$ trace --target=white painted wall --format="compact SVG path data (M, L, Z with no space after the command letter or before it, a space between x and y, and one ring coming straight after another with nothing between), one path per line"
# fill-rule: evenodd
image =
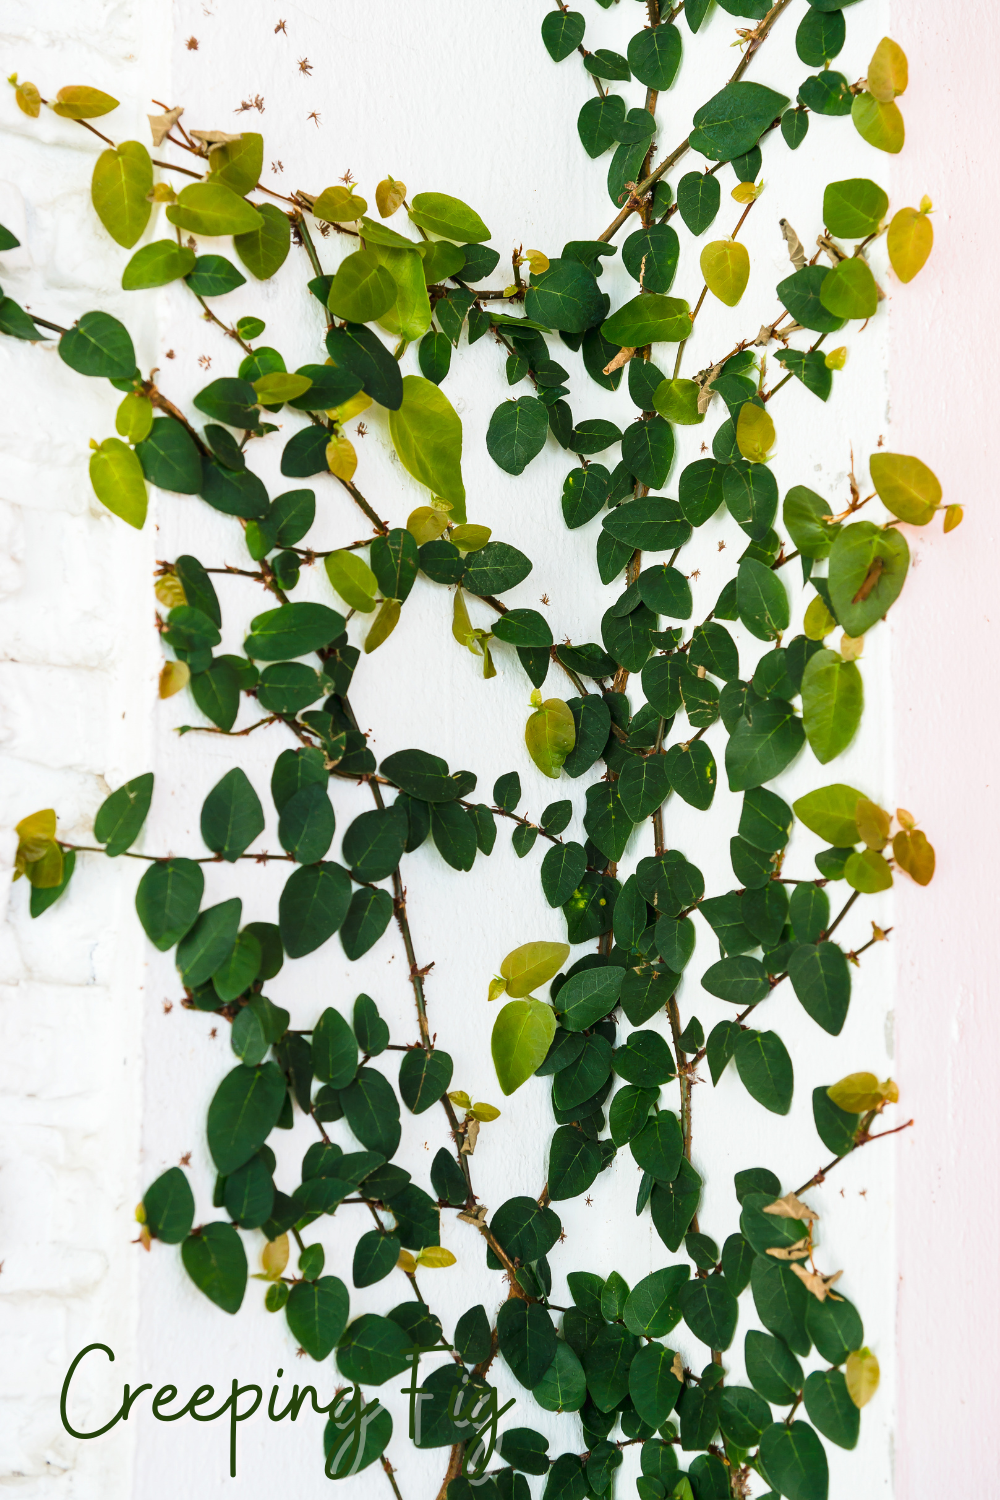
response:
M12 1491L33 1496L214 1494L230 1485L220 1427L158 1426L146 1414L91 1445L71 1441L58 1425L57 1394L68 1359L87 1341L116 1348L115 1382L271 1381L277 1366L306 1380L283 1319L266 1315L258 1282L233 1320L206 1304L169 1248L133 1249L132 1209L148 1182L188 1151L200 1218L213 1218L204 1109L233 1056L211 1017L183 1011L173 964L144 944L130 906L139 866L84 856L67 899L39 923L28 921L25 884L12 890L2 946L4 1095L0 1149L0 1294L6 1346L1 1477ZM575 116L591 85L574 58L555 68L536 34L542 9L523 0L504 8L287 3L280 14L259 3L77 4L12 8L6 63L50 93L66 81L91 81L123 100L110 129L143 140L149 97L184 104L189 128L261 128L277 185L318 191L350 168L367 196L387 170L417 190L450 191L480 208L502 253L521 243L557 253L566 239L595 236L614 214L603 183L609 158L591 163L575 138ZM113 432L114 394L67 371L53 350L0 342L5 394L0 626L4 858L10 865L13 822L38 806L56 805L65 835L82 838L107 790L152 767L158 789L141 848L198 854L200 802L237 760L265 800L278 736L233 741L171 733L198 714L186 696L158 702L152 565L187 550L209 565L246 562L238 526L195 500L154 494L147 529L137 536L107 517L88 491L86 440ZM127 296L115 288L128 254L109 244L87 203L95 141L65 121L26 121L0 93L7 184L0 214L26 246L3 260L8 291L58 323L100 305L128 322L143 366L159 365L161 388L182 405L212 376L236 372L235 350L177 287ZM499 678L487 683L452 639L447 592L419 580L395 636L359 672L351 699L378 756L418 743L477 771L486 798L498 773L518 768L530 814L582 786L549 783L530 766L521 741L529 688L511 650L498 648ZM795 1057L797 1094L790 1119L780 1122L751 1102L732 1072L695 1090L694 1158L707 1181L700 1224L721 1242L738 1224L732 1172L767 1163L793 1188L827 1158L812 1124L810 1090L856 1068L891 1071L893 971L881 946L865 957L842 1037L821 1034L783 986L768 1017ZM564 935L537 882L538 850L519 864L502 829L493 856L460 879L427 846L406 861L409 907L419 961L436 965L428 982L431 1025L456 1061L455 1085L501 1104L489 1056L485 984L506 950L529 938ZM528 552L536 569L508 600L535 608L544 592L556 638L593 639L618 587L601 588L592 558L599 522L568 534L558 504L569 458L552 443L519 481L496 469L483 445L491 410L508 394L499 350L487 339L456 354L445 388L463 416L469 515ZM894 1265L891 1154L877 1147L846 1164L811 1200L822 1215L822 1260L861 1309L884 1376L855 1454L830 1451L833 1495L888 1496L892 1483ZM881 164L844 120L816 120L795 158L772 137L764 153L765 193L745 226L753 277L737 315L706 305L684 371L708 364L775 315L774 285L789 269L776 220L787 216L808 246L820 227L821 188L832 178L880 173ZM849 362L826 409L794 382L775 403L780 490L804 482L844 506L850 444L860 465L887 428L885 311L862 334L848 330ZM584 1201L559 1205L568 1240L551 1255L558 1296L568 1269L620 1270L631 1283L671 1258L645 1219L632 1218L636 1172L626 1152ZM348 965L337 942L284 970L268 991L302 1026L366 989L403 1042L416 1034L402 948L392 931L360 963ZM552 1126L547 1084L533 1082L507 1103L475 1154L476 1185L491 1210L514 1192L539 1193ZM874 631L863 664L869 706L858 742L828 773L806 752L777 785L788 799L835 778L853 781L890 806L905 798L888 761L888 633ZM292 366L320 355L322 326L303 253L293 251L275 286L249 285L214 306L222 318L259 314ZM239 1487L248 1497L319 1479L320 1419L302 1433L255 1419L241 1432ZM716 12L659 108L664 149L685 136L692 111L734 67L731 18ZM473 1301L494 1312L504 1291L473 1231L444 1213L441 1231L459 1266L422 1277L447 1326ZM667 839L703 867L713 895L733 884L727 853L741 801L721 789L710 816L668 803ZM397 463L377 413L360 448L359 486L384 516L399 525L423 496ZM702 529L682 558L695 580L695 618L708 612L742 548L742 532L721 516ZM241 893L246 919L273 917L283 869L210 867L205 901ZM418 1455L404 1439L404 1405L393 1384L379 1393L398 1417L391 1453L405 1500L434 1496L446 1454ZM748 76L780 88L806 72L793 53L798 6L777 28ZM334 482L318 485L317 544L332 546L365 534L364 522ZM886 0L850 9L843 71L858 77L888 23ZM627 3L606 13L584 0L589 44L622 50L644 11ZM436 1113L405 1120L401 1156L421 1182L445 1134ZM513 1417L550 1434L552 1453L580 1446L576 1421L535 1411L497 1362L500 1390L520 1398ZM613 397L586 380L576 355L558 352L574 373L574 414L630 418L625 388ZM716 947L705 924L680 999L709 1028L727 1011L697 984ZM227 650L267 599L245 580L220 580ZM324 1232L329 1267L347 1280L358 1224L343 1210ZM892 923L890 898L865 901L840 930L846 944L866 941L869 917ZM293 1135L272 1138L286 1187L311 1136L300 1118ZM693 303L700 287L694 245L685 233L675 291ZM796 830L785 869L809 877L817 840ZM272 495L287 428L254 451ZM334 784L339 831L368 804L361 791ZM399 1281L352 1294L352 1310L385 1309ZM748 1290L728 1368L740 1379L743 1331L756 1323ZM676 470L697 455L705 429L681 429ZM613 261L602 282L619 304L634 285ZM674 1336L688 1364L708 1358L682 1326ZM377 1468L353 1483L358 1496L388 1492ZM319 571L295 596L331 599ZM652 849L646 831L636 835L622 868ZM233 115L242 98L261 94L264 114ZM319 250L330 270L343 252L333 236ZM761 649L735 627L748 666ZM112 1398L95 1394L89 1426ZM740 215L724 205L715 233ZM721 761L721 724L707 735ZM273 816L261 846L278 846Z

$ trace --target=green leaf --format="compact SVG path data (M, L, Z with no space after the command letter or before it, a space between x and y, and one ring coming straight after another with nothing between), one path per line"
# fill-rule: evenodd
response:
M342 1281L334 1276L322 1276L317 1279L298 1282L292 1286L285 1311L290 1331L298 1343L314 1360L326 1360L343 1333L348 1317L349 1295Z
M734 1056L741 1080L753 1098L773 1113L786 1114L790 1111L793 1091L793 1072L791 1060L781 1039L773 1032L744 1031L736 1047Z
M694 127L689 136L689 146L712 160L727 160L745 153L754 147L766 127L779 116L789 101L787 97L755 83L738 82L729 84L697 110L693 118Z
M676 744L670 747L665 757L665 767L672 789L688 804L701 810L706 810L711 806L717 782L717 765L710 749L704 740L694 740L686 744Z
M131 257L122 275L122 287L126 290L146 289L161 286L188 274L195 265L195 256L193 251L168 239L164 239L145 245Z
M146 935L160 951L167 951L185 935L197 918L204 887L204 877L201 867L191 860L181 858L154 862L149 866L139 883L136 893L136 910Z
M822 764L826 764L847 748L855 734L862 716L864 695L861 674L855 662L843 659L838 652L824 649L816 652L807 663L802 680L803 727L813 753Z
M355 1080L341 1091L340 1098L349 1127L364 1147L391 1159L399 1145L401 1132L398 1102L391 1085L379 1071L363 1065L358 1071Z
M179 1167L171 1167L157 1178L145 1192L142 1202L146 1226L154 1237L167 1244L179 1244L189 1234L193 1221L195 1209L194 1197L188 1179Z
M497 1316L497 1333L499 1348L516 1379L529 1389L538 1384L555 1357L557 1344L555 1331L549 1314L541 1305L513 1297L503 1304Z
M242 906L240 898L232 898L203 911L181 940L177 950L176 961L186 986L193 990L205 983L226 960L231 952L235 942Z
M891 513L901 520L916 525L926 525L932 519L942 499L942 488L936 476L921 460L911 456L883 452L872 455L869 462L872 479L880 498Z
M259 974L262 961L261 945L251 932L244 931L238 934L233 946L221 965L213 972L212 979L213 986L220 1002L229 1003L245 993Z
M604 1157L598 1145L573 1126L564 1124L555 1131L550 1147L547 1177L549 1196L553 1202L578 1196L591 1186L604 1164Z
M340 928L341 943L347 957L353 961L360 957L372 947L384 933L392 918L394 908L391 893L382 889L361 889L354 892L349 906Z
M152 164L146 147L137 141L126 141L100 154L94 168L91 187L92 203L106 230L117 243L127 248L135 244L146 227L152 210L152 205L148 198L153 186Z
M128 332L118 320L105 313L97 311L85 314L61 336L58 347L61 359L71 368L81 375L127 380L131 379L136 368L134 348Z
M746 713L739 721L726 747L726 767L730 790L739 791L759 786L772 779L788 766L801 749L805 736L801 721L796 717L791 705L779 699L770 699L747 707Z
M220 1084L209 1106L207 1124L208 1143L215 1165L223 1176L235 1171L257 1151L275 1126L284 1103L286 1088L285 1077L274 1062L255 1068L238 1066L230 1071Z
M618 132L625 120L625 103L618 95L606 94L601 98L588 100L580 111L577 123L578 133L585 150L591 158L596 158L605 152L618 139Z
M660 294L650 293L633 298L602 324L603 336L612 344L635 347L654 342L679 342L688 337L691 329L690 311L686 301Z
M594 1341L582 1356L591 1398L599 1411L611 1411L629 1391L629 1370L639 1344L639 1340L620 1324L611 1323L601 1328Z
M322 1013L314 1029L312 1039L312 1061L316 1077L322 1082L337 1089L344 1088L353 1081L357 1070L358 1048L353 1031L337 1010L327 1007Z
M582 40L585 30L585 18L578 12L554 10L544 17L541 24L541 32L543 43L552 60L558 63L570 55L578 46Z
M246 1252L235 1228L230 1223L214 1222L205 1225L184 1240L181 1247L182 1262L190 1278L206 1296L224 1311L235 1314L243 1301L248 1275Z
M561 1025L570 1032L581 1032L587 1030L613 1010L618 1000L622 984L623 970L617 967L586 969L571 975L560 988L555 1004L560 1015Z
M563 906L577 888L586 870L586 855L582 846L574 841L552 846L544 856L540 872L543 892L550 907Z
M860 837L856 821L857 803L865 798L863 793L848 785L837 783L816 790L797 800L793 805L795 816L808 828L832 845L842 847L859 842Z
M377 881L385 878L396 869L404 848L407 832L407 821L403 809L394 806L386 809L375 809L360 814L352 823L344 834L342 853L344 860L351 868L355 879L359 881Z
M653 1223L661 1239L672 1252L677 1251L697 1209L700 1198L701 1178L687 1160L683 1158L677 1177L670 1183L655 1183L649 1199Z
M578 1411L586 1399L586 1378L578 1356L567 1341L557 1341L555 1357L538 1384L533 1387L532 1396L542 1409L555 1412ZM562 1460L556 1459L552 1474ZM568 1492L563 1500L572 1500ZM579 1491L579 1500L582 1500L583 1491ZM548 1489L553 1484L550 1476Z
M852 1449L856 1446L860 1428L860 1411L851 1400L844 1375L840 1370L814 1371L807 1377L804 1388L804 1404L811 1421L823 1436L843 1448Z
M905 128L902 114L894 100L883 102L876 99L869 92L862 92L854 97L851 107L851 115L856 128L864 140L877 149L893 154L901 152L905 139Z
M759 1317L769 1331L775 1334L797 1353L804 1356L809 1352L810 1342L805 1326L805 1316L811 1296L804 1285L795 1275L788 1263L776 1260L766 1255L758 1255L754 1261L751 1274L751 1284L755 1306Z
M759 640L778 640L789 625L790 615L788 596L780 576L762 562L752 558L744 558L740 563L737 579L737 606L741 622Z
M860 1115L844 1111L830 1099L826 1087L822 1086L813 1090L813 1114L817 1132L824 1145L838 1156L844 1156L854 1149L856 1133L861 1119Z
M454 869L464 871L472 870L478 846L476 826L466 810L453 802L432 804L430 810L430 825L435 844L443 859Z
M731 1344L738 1320L738 1304L735 1296L722 1277L712 1276L706 1279L694 1279L683 1286L679 1293L679 1300L685 1322L695 1336L712 1349L725 1350Z
M251 631L243 644L247 656L255 660L278 661L302 656L327 645L344 632L344 616L322 604L302 601L283 605L258 616L251 621Z
M469 243L475 244L490 239L490 232L477 213L459 199L441 193L419 193L412 198L408 216L418 226L444 238L455 241L460 244Z
M756 1391L769 1403L780 1406L791 1405L803 1385L803 1374L798 1361L780 1338L752 1329L745 1336L745 1363L747 1375Z
M383 316L396 302L397 288L392 276L371 251L361 250L347 256L332 279L326 303L334 315L346 320L362 323L371 322Z
M648 88L663 91L670 87L680 64L682 47L680 33L674 25L663 23L637 33L628 43L627 56L631 71L638 81Z
M356 1289L376 1284L388 1276L395 1267L399 1256L400 1240L392 1235L384 1234L377 1230L370 1230L361 1236L355 1247L353 1262L352 1278Z
M710 993L728 1002L742 1007L756 1004L767 996L771 987L766 970L758 960L744 956L731 956L711 965L702 976L702 985Z
M202 468L200 456L193 440L181 424L171 417L154 418L150 437L137 444L135 451L147 480L161 488L189 494L197 493L202 484Z
M809 1299L806 1316L807 1330L813 1341L820 1356L831 1364L838 1365L845 1361L849 1353L862 1347L865 1338L862 1321L854 1305L842 1297L826 1299L822 1302L814 1298Z
M617 784L609 782L598 782L587 789L587 811L584 818L584 826L588 834L601 852L612 862L621 858L632 832L633 824L624 807Z
M500 1085L505 1095L510 1095L533 1074L546 1055L556 1031L556 1018L550 1006L534 999L512 1000L503 1007L494 1025L491 1043L492 1056Z
M235 766L219 781L206 798L201 812L201 833L206 846L229 862L235 861L265 828L263 810L255 791L241 768Z
M829 183L824 192L823 205L823 218L829 232L836 236L851 239L862 239L877 230L888 210L889 202L888 195L875 183L868 179L858 178Z
M380 1385L404 1372L409 1364L408 1348L412 1340L397 1323L388 1318L369 1313L357 1318L348 1325L337 1344L337 1368L347 1380L370 1385Z
M388 1026L381 1017L377 1007L370 997L362 993L356 998L353 1015L353 1028L360 1047L370 1056L378 1055L386 1049L390 1035Z
M829 574L830 598L838 621L850 636L859 637L884 616L901 592L909 566L909 549L905 538L895 527L884 530L872 522L860 521L844 526L834 542L830 553Z
M399 1093L404 1103L413 1114L421 1114L438 1101L447 1090L452 1078L453 1060L445 1051L429 1051L422 1048L415 1048L405 1053L401 1062L399 1077Z
M677 187L677 208L684 223L692 234L699 235L713 222L718 212L721 200L721 188L717 177L691 171L681 178Z
M570 333L582 333L602 320L608 304L591 271L577 260L556 257L540 275L533 275L525 299L525 314L529 320Z
M828 1500L828 1465L823 1447L812 1428L804 1422L796 1421L789 1426L784 1423L774 1423L765 1430L760 1439L760 1458L769 1479L788 1500Z
M241 261L256 279L263 281L272 278L288 256L291 240L291 228L289 219L273 204L254 205L259 221L244 231L235 234L233 242L234 248Z
M623 1314L625 1325L633 1334L656 1338L667 1335L681 1319L680 1292L688 1281L689 1269L685 1264L660 1269L643 1278L629 1294Z
M509 474L520 474L544 447L548 429L548 415L545 406L535 396L523 396L514 401L505 401L495 409L490 420L486 441L488 451L499 467Z
M185 273L185 279L191 290L200 297L224 295L246 284L246 279L227 258L219 255L207 255L198 257L189 273Z
M846 24L840 9L826 12L810 7L798 26L795 39L797 55L807 66L819 68L824 66L840 53L846 38ZM844 233L832 227L825 213L824 218L832 234Z
M677 1176L683 1149L683 1140L678 1119L670 1110L659 1110L630 1141L631 1152L639 1167L660 1182L670 1182ZM629 1076L638 1070L630 1068L623 1074L620 1065L624 1061L623 1048L615 1054L615 1070L622 1076ZM652 1070L654 1079L663 1082L663 1067ZM643 1033L633 1033L629 1040L637 1036L642 1037ZM644 1033L647 1038L657 1033ZM632 1079L638 1082L648 1080Z
M283 944L290 958L302 957L320 947L340 926L346 915L350 901L351 885L347 873L338 865L327 861L302 866L294 871L286 883L279 899L279 925Z
M783 509L783 519L793 543L805 556L817 560L828 556L834 539L841 530L841 523L825 523L823 518L831 515L831 506L813 491L804 486L795 486L786 493Z
M656 1343L650 1343L638 1350L633 1359L629 1371L629 1394L640 1419L651 1427L661 1426L673 1410L684 1386L673 1371L674 1352Z
M97 813L94 824L94 836L97 842L105 844L105 853L113 858L131 847L140 832L150 807L154 780L153 773L147 773L125 783L106 799Z
M836 331L843 326L843 317L834 315L821 303L821 292L827 277L833 274L830 269L817 265L804 267L777 285L777 295L789 313L805 328L824 333Z

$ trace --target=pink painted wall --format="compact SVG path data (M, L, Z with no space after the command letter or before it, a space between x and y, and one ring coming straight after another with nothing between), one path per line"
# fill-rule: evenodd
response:
M898 12L892 32L910 58L910 86L902 101L908 140L894 167L893 207L916 203L926 191L936 204L934 255L914 283L893 288L890 383L892 421L887 446L921 456L941 478L946 499L967 505L963 527L944 537L939 519L924 531L908 528L917 570L892 616L897 798L918 817L938 851L937 877L928 891L902 880L897 899L897 1063L902 1119L915 1115L916 1127L897 1138L899 1251L897 1497L997 1494L995 1430L1000 1373L1000 1301L991 1280L999 1220L995 1179L1000 1159L1000 1112L996 1084L1000 1029L996 975L1000 935L997 851L1000 846L1000 758L993 727L1000 682L1000 599L993 562L997 540L997 486L990 458L997 427L993 366L1000 316L990 289L998 246L996 75L998 24L994 8L967 0L956 11L915 0Z

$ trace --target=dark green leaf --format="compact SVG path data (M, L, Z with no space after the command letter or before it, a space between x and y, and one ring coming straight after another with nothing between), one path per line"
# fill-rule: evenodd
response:
M380 889L362 889L354 892L340 929L341 944L347 957L353 961L362 956L378 941L390 923L394 911L392 896L388 891Z
M355 1136L367 1149L379 1152L389 1160L394 1155L400 1140L399 1106L393 1089L383 1075L374 1068L364 1066L359 1069L355 1080L341 1092L341 1100L348 1125Z
M811 1296L802 1282L796 1277L789 1264L764 1255L757 1255L752 1268L751 1285L757 1313L765 1327L780 1338L796 1353L804 1356L809 1353L810 1342L805 1323L806 1312Z
M205 799L201 814L201 833L206 846L229 862L234 862L263 831L265 824L261 802L241 767L233 767L216 785Z
M828 1298L821 1302L811 1297L807 1305L806 1326L820 1356L831 1364L838 1365L843 1363L850 1352L861 1348L864 1342L864 1333L862 1321L854 1305L842 1297Z
M524 396L514 401L506 401L496 408L491 418L487 434L487 448L494 461L507 473L519 475L544 446L548 430L548 414L542 402L531 396Z
M747 1031L742 1033L734 1054L740 1078L753 1098L774 1113L787 1114L791 1106L793 1087L793 1072L791 1060L783 1043L776 1033Z
M171 1167L157 1178L144 1193L142 1202L146 1226L154 1237L168 1244L179 1244L190 1232L195 1210L194 1198L188 1179L179 1167Z
M728 1348L735 1332L738 1316L738 1303L732 1291L722 1277L714 1276L690 1281L680 1290L679 1300L685 1322L697 1338L714 1350L724 1350Z
M343 616L325 605L304 601L284 605L257 616L251 622L251 632L244 643L245 654L255 660L276 661L299 657L325 646L342 634L345 627Z
M409 1337L397 1323L388 1318L369 1313L361 1316L349 1324L339 1340L337 1347L337 1368L347 1380L363 1384L380 1385L404 1372L409 1362L407 1351L411 1341Z
M760 1438L760 1459L771 1481L788 1500L828 1500L828 1466L824 1448L812 1428L804 1422L794 1421L789 1427L784 1422L771 1424Z
M803 1384L802 1370L797 1360L781 1339L752 1329L747 1333L745 1341L745 1363L747 1374L754 1388L766 1401L779 1406L791 1405Z
M179 943L176 956L177 965L187 988L196 989L207 981L226 960L233 948L236 938L242 907L240 898L233 898L203 911Z
M614 1056L614 1069L618 1076L642 1087L656 1087L671 1080L675 1075L674 1059L665 1038L651 1029L631 1032L624 1045L616 1049ZM646 1129L652 1131L647 1143L652 1150L658 1140L672 1141L676 1120L668 1113L661 1112ZM632 1148L635 1155L638 1143L638 1137ZM663 1181L675 1175L664 1173Z
M846 1155L854 1149L856 1133L860 1123L860 1115L844 1111L829 1098L826 1086L821 1086L813 1090L813 1114L817 1132L824 1145L838 1156Z
M236 1313L242 1302L248 1276L246 1252L235 1228L230 1223L214 1222L205 1225L184 1240L181 1249L182 1262L189 1276L203 1293L225 1312Z
M844 319L835 317L824 308L820 301L820 293L823 283L830 272L829 268L818 265L804 267L778 284L777 295L789 313L806 328L822 333L838 331L843 325Z
M788 766L798 753L805 740L804 730L791 705L781 699L770 699L747 707L745 715L738 722L726 748L726 768L731 791L739 791L757 787L772 779Z
M588 1139L581 1131L570 1125L559 1126L554 1134L550 1147L547 1182L550 1199L556 1201L575 1197L584 1192L591 1186L603 1165L603 1155L596 1142Z
M279 898L279 925L285 950L291 958L302 957L318 948L338 929L347 913L351 895L350 878L340 866L330 862L322 862L298 868L288 879Z
M683 1150L683 1141L680 1125L676 1116L670 1110L661 1110L648 1120L630 1142L631 1153L639 1167L661 1183L671 1182L677 1175ZM621 1054L621 1048L615 1059L616 1072ZM657 1081L663 1081L661 1069L655 1076ZM657 1035L646 1032L646 1036Z
M540 1381L556 1354L556 1334L550 1316L543 1307L535 1303L528 1303L519 1298L511 1298L503 1304L497 1317L497 1332L499 1348L516 1379L529 1389Z
M72 369L81 375L128 380L136 369L134 346L126 328L116 319L100 310L85 314L61 336L58 346L60 357ZM35 338L41 337L36 331Z
M154 862L149 866L139 883L136 893L136 910L145 933L160 951L167 951L185 935L196 920L204 887L204 876L200 866L191 860L181 858ZM233 929L238 925L239 917L237 912Z
M814 1371L807 1377L804 1388L804 1402L807 1414L823 1436L843 1448L852 1449L856 1446L860 1428L860 1410L851 1400L843 1373L838 1370Z
M95 817L94 836L97 842L105 844L105 853L112 858L129 849L138 836L149 810L153 789L154 773L146 773L122 785L103 802Z
M740 1026L734 1021L724 1020L716 1025L709 1034L706 1045L706 1053L713 1082L713 1086L717 1085L724 1069L734 1054L736 1044L741 1034Z
M160 488L180 493L194 494L200 490L202 483L202 467L200 455L194 441L181 423L170 417L158 417L154 419L150 435L136 446L135 451L140 460L146 480Z
M438 1051L429 1052L422 1048L415 1048L406 1052L401 1061L399 1077L399 1093L404 1103L413 1114L422 1114L439 1100L448 1088L452 1078L453 1068L452 1058L446 1052Z
M696 111L693 120L694 128L689 137L690 147L713 160L727 160L750 150L770 123L778 117L789 101L786 97L755 83L739 82L729 84Z
M839 1035L847 1015L851 992L851 980L846 956L837 944L828 941L817 944L806 941L794 948L788 961L789 977L796 995L806 1012L830 1035Z
M274 1128L284 1101L286 1086L281 1070L272 1062L251 1069L240 1065L229 1072L218 1087L209 1107L207 1126L209 1148L216 1166L223 1175L233 1172L252 1156Z

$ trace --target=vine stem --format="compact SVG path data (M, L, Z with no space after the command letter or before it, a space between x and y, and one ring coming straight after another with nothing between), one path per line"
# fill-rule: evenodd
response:
M663 175L689 150L690 138L686 137L648 176L637 184L635 193L631 195L629 201L615 219L597 238L604 242L609 242L632 214L637 211L640 201ZM777 0L777 2L761 21L752 35L746 52L727 83L732 84L739 81L780 15L788 8L792 0Z
M383 1470L387 1477L397 1500L402 1500L402 1496L400 1490L396 1481L393 1467L383 1453L380 1460Z
M903 1124L894 1128L871 1135L865 1132L853 1147L851 1151L842 1156L834 1157L832 1161L818 1171L794 1191L797 1197L810 1188L821 1184L833 1169L859 1149L873 1141L893 1135L913 1126L916 1122L912 1118Z

